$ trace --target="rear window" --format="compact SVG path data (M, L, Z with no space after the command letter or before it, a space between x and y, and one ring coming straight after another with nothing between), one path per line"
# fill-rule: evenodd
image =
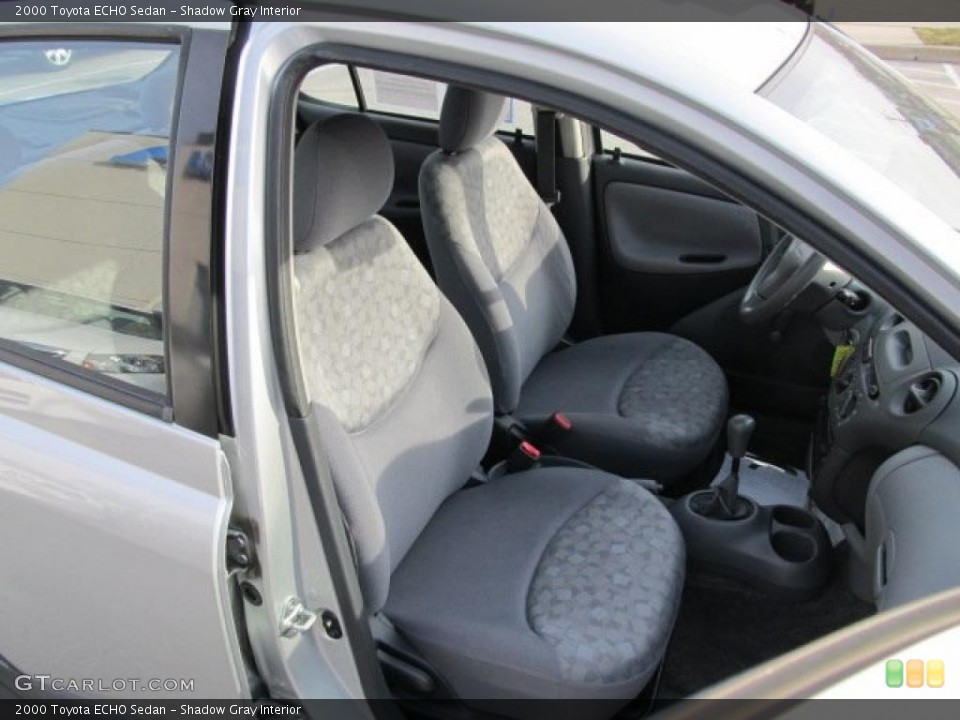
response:
M171 44L95 41L0 42L0 258L0 338L29 350L156 393L166 394L162 307L167 166L179 66L179 47Z
M362 95L363 105L357 95L348 67L344 65L330 64L311 71L304 80L302 90L306 95L326 103L357 109L362 107L371 112L403 116L423 120L438 121L447 85L436 81L412 76L365 68L357 68L357 77ZM531 105L523 100L509 98L498 130L513 133L518 129L525 135L533 136L534 132L534 118Z
M359 109L358 97L348 67L340 64L328 64L311 71L304 79L301 86L301 92L313 98L322 102L355 110Z

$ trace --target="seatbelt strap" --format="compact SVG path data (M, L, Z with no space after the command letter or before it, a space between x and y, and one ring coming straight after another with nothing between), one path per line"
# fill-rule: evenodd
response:
M536 147L537 169L537 186L538 192L544 203L551 206L557 203L560 198L556 182L556 121L557 113L552 110L538 108L536 114Z

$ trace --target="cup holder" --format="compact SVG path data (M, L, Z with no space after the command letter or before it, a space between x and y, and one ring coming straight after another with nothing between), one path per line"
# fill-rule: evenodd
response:
M772 520L782 526L791 527L807 530L813 530L816 525L816 521L813 515L806 511L800 508L791 506L782 505L776 506L772 509Z
M833 548L824 526L814 514L802 508L783 505L770 506L752 505L752 513L738 521L726 521L704 516L696 506L711 494L699 491L672 505L671 512L683 532L687 548L687 557L692 567L703 571L742 579L756 586L794 598L811 597L822 589L829 577L833 563Z
M812 537L797 532L785 531L777 531L771 537L771 543L774 550L779 557L791 563L805 563L813 560L817 552L817 546Z

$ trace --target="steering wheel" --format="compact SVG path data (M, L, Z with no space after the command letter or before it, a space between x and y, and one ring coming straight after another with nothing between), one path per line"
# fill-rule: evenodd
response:
M741 319L747 324L755 324L772 318L789 305L814 279L825 264L825 258L808 245L789 233L780 240L755 274L741 301L739 310Z

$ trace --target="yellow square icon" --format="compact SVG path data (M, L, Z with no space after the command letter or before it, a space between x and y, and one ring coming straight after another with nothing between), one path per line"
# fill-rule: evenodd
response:
M924 682L924 662L921 660L909 660L906 664L906 683L908 687L915 688L922 687Z
M929 688L938 688L943 687L944 683L945 668L943 660L931 660L927 662L926 668L927 684Z

